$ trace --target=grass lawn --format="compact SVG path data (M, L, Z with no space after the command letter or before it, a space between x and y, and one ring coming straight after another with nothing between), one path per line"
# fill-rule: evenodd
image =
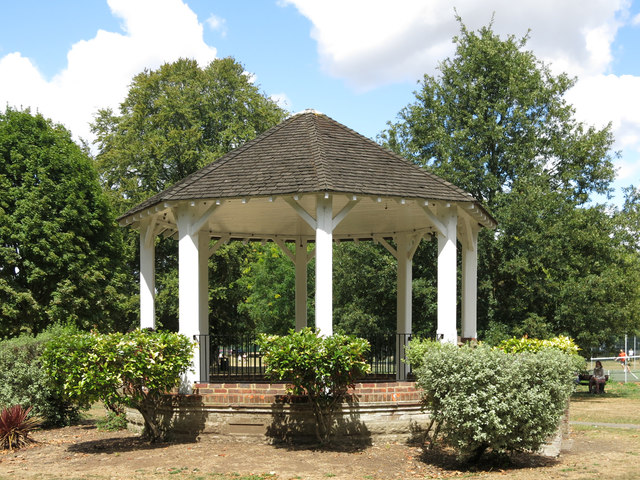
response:
M602 395L589 394L587 386L579 386L577 392L571 397L571 421L606 423L623 424L640 424L640 383L628 383L608 382L606 386L606 393Z

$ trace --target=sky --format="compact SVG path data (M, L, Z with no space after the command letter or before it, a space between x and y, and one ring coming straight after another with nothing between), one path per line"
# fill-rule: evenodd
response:
M117 111L135 74L184 57L195 59L203 66L214 59L231 56L240 61L262 91L293 113L312 108L373 139L411 102L424 74L437 75L437 64L454 53L452 37L459 32L456 11L470 30L492 23L499 35L530 36L527 46L556 73L565 72L579 79L566 98L574 105L577 119L599 128L611 122L616 141L613 150L621 154L615 161L618 170L616 202L620 203L620 188L631 185L640 186L640 0L299 0L0 0L0 107L30 108L67 127L76 139L93 140L89 125L98 109L109 107Z

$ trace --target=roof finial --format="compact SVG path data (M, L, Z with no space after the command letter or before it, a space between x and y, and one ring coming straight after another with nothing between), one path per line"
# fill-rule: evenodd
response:
M322 115L322 112L320 112L312 108L308 108L300 112L295 113L294 115L298 115L310 113L317 115Z

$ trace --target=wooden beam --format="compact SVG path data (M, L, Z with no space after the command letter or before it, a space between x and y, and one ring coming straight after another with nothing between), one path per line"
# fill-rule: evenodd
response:
M191 232L195 233L199 231L209 219L213 212L217 207L215 204L211 204L208 208L199 218L194 221L191 227Z
M337 226L360 201L359 199L351 199L341 210L333 219L333 228L334 230Z
M228 243L230 238L229 234L223 234L217 242L210 248L209 249L208 254L208 258L212 256L221 246Z
M294 253L290 251L290 250L286 245L282 238L276 236L274 237L273 238L274 242L278 245L284 254L295 264L296 259ZM297 245L296 248L298 248Z
M316 220L303 208L298 201L292 198L288 197L283 197L284 201L292 207L298 214L312 229L316 230L317 226Z
M155 239L157 223L157 216L152 216L146 226L141 227L141 234L144 234L144 245L149 249L153 244L154 239Z
M373 235L374 240L382 245L386 249L394 256L394 258L398 259L398 250L396 249L387 242L382 236L378 235Z
M438 219L436 215L432 212L429 206L422 205L421 207L431 223L432 223L441 235L446 235L446 228L443 222Z
M415 253L418 247L423 236L423 234L421 233L416 233L416 234L412 236L412 242L413 242L408 252L409 258L409 260L412 260Z

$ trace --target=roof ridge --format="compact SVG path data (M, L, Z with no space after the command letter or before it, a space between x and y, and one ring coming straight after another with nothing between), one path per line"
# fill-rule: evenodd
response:
M257 136L238 147L226 153L197 170L164 191L166 193L176 194L188 186L185 181L188 180L197 180L217 169L220 168L240 154L253 147L254 144L272 135L281 129L286 124L295 117L291 116L273 127L268 129ZM172 187L180 185L179 190Z
M316 141L311 144L315 146L313 154L315 158L313 162L314 171L316 172L319 190L329 191L331 189L329 185L327 170L326 146L319 132L318 117L324 114L314 111L306 111L301 114L302 117L306 116L309 120L311 130L310 134L314 139Z
M318 115L322 115L342 129L368 142L384 152L389 153L398 160L428 175L434 180L452 189L458 193L467 196L472 200L480 202L473 195L452 183L444 179L432 172L425 166L420 166L391 150L381 145L375 141L365 136L332 118L327 115L321 113L317 113Z
M256 137L246 142L242 145L226 153L192 173L160 192L158 192L144 200L136 206L130 209L118 218L122 218L132 213L135 213L158 201L164 200L171 195L177 194L190 186L199 179L222 167L238 155L251 148L253 144L264 138L267 138L282 128L286 124L296 116L291 115L280 123L268 129L260 134Z

